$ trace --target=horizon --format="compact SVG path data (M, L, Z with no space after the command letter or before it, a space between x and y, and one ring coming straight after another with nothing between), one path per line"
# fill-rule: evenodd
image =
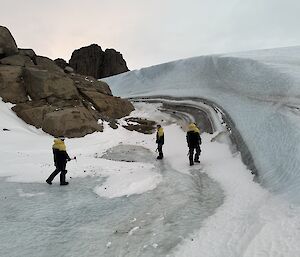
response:
M103 49L112 48L121 53L127 64L128 68L132 70L191 57L214 54L221 54L286 47L300 45L300 35L298 31L297 12L300 8L300 3L295 0L289 0L283 3L279 0L247 0L243 1L235 0L230 0L220 3L216 0L211 1L203 0L190 0L186 2L166 0L162 3L156 0L149 2L131 0L126 3L119 0L114 0L109 2L93 0L89 0L83 3L78 0L72 1L68 0L60 1L56 0L39 2L35 0L30 0L23 2L13 0L2 4L4 11L0 20L0 24L8 28L14 37L19 48L31 48L39 55L46 56L52 59L61 58L68 62L74 50L93 44L97 44Z

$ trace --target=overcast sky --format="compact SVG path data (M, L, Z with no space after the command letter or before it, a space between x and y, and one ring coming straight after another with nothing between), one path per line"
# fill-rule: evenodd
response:
M220 53L287 46L300 45L300 0L83 0L1 0L1 7L0 24L9 28L20 48L33 48L37 54L49 57L53 59L60 57L68 61L74 49L95 43L101 46L103 50L107 48L114 48L122 53L130 69L140 68L179 59L207 54Z

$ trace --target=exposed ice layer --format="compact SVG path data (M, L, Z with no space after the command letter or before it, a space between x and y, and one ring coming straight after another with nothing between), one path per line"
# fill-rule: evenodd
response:
M293 201L300 202L300 175L299 171L300 163L299 145L300 139L299 129L300 125L300 47L294 47L269 50L265 50L225 55L202 56L163 64L125 73L106 79L115 95L130 97L140 96L163 95L178 97L189 97L189 96L206 98L215 102L224 108L234 121L255 159L255 164L259 171L262 184L272 191L285 194Z
M10 257L31 256L51 257L56 256L88 257L101 256L105 257L126 256L165 256L177 245L193 231L200 228L202 221L214 213L216 208L223 204L223 191L216 182L195 168L190 175L177 172L166 163L159 162L155 167L164 179L155 189L142 194L108 199L99 196L93 192L93 188L99 184L99 179L92 177L72 179L72 186L60 187L54 184L50 186L37 183L9 183L0 178L1 197L0 206L0 256ZM105 156L112 160L156 162L152 152L142 147L138 147L120 145L111 149ZM133 149L137 149L140 152L133 157ZM20 197L20 191L24 195L33 197Z

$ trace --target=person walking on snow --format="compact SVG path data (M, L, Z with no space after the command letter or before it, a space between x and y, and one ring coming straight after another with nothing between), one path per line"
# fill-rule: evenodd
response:
M194 162L200 163L199 158L201 152L200 145L202 142L201 143L200 131L194 123L191 123L188 127L188 131L186 136L187 142L189 149L189 158L190 166L194 165ZM196 150L195 157L194 156L194 150Z
M157 125L157 130L156 137L157 149L159 154L157 158L158 159L163 159L163 156L162 147L164 143L164 132L162 127L160 126L162 125Z
M56 168L54 172L50 175L46 181L49 185L51 185L53 180L56 175L60 172L60 185L68 185L69 183L65 181L66 179L65 177L67 172L66 167L66 163L71 160L66 150L66 146L64 142L65 138L64 137L61 137L54 139L54 143L52 147L54 159L54 164Z

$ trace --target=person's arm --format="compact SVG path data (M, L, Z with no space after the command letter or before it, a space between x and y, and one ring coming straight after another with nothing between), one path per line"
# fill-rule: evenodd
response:
M56 167L57 163L57 155L56 151L58 151L56 149L51 149L53 150L54 164Z
M64 151L65 157L66 160L68 161L72 160L71 159L66 151Z
M189 133L186 134L186 138L188 146L189 148L190 146L190 140Z
M201 146L202 142L201 137L199 131L197 134L198 141Z

